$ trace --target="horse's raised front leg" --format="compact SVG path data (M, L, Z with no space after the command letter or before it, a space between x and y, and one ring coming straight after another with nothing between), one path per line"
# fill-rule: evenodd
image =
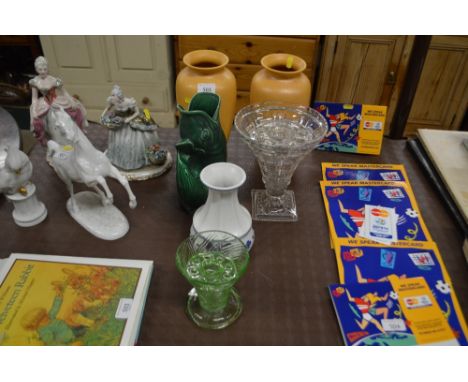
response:
M108 203L109 204L113 204L113 195L110 190L108 186L104 177L102 176L98 176L97 175L96 180L101 186L104 190L107 197Z
M109 176L119 181L123 187L124 187L128 194L129 198L129 204L130 208L134 209L137 205L136 197L135 196L130 188L128 180L118 171L116 167L112 166L111 167L111 172Z

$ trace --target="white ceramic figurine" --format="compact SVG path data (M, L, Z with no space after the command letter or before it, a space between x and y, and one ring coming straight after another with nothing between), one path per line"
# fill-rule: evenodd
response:
M10 146L7 150L4 166L0 170L0 193L4 193L7 199L14 203L13 218L17 225L25 227L33 226L43 221L47 215L47 210L43 203L38 200L35 194L36 187L30 180L33 168L28 156L14 146Z
M51 76L48 71L48 61L42 56L38 56L35 61L35 68L38 75L29 81L32 92L32 103L30 108L31 124L31 129L38 140L41 144L46 145L48 136L54 138L50 130L48 118L49 112L52 107L61 107L68 113L78 126L82 129L88 126L86 118L86 111L82 104L76 99L70 96L63 86L62 80Z
M105 154L96 149L77 126L68 113L61 108L52 107L48 115L49 123L61 138L61 143L51 139L47 142L48 150L47 156L49 161L60 178L66 185L70 194L70 198L67 203L67 208L72 217L88 231L101 239L110 240L115 240L125 235L129 228L127 219L113 204L113 196L104 178L109 177L115 178L128 192L130 208L135 208L137 204L136 198L131 189L127 180L110 161ZM74 194L73 189L73 182L83 183L93 188L97 193L86 191ZM104 193L99 187L103 187Z
M134 98L125 97L119 85L114 85L110 95L107 100L107 106L101 116L101 123L109 129L108 149L106 155L128 180L143 180L161 175L171 166L172 160L170 153L160 147L160 140L157 132L158 126L151 116L149 110L140 111Z

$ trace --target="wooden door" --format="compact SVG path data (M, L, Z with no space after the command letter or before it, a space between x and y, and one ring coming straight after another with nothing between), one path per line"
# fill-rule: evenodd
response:
M171 109L174 99L171 54L171 46L167 36L120 36L105 36L104 40L109 64L110 75L112 83L120 84L125 93L135 98L139 104L157 112L163 112Z
M135 97L140 107L148 108L157 122L163 127L175 127L175 107L173 87L173 76L171 64L171 44L168 36L41 36L40 39L45 55L49 62L49 68L52 75L61 77L67 90L74 96L78 96L88 111L88 120L99 121L100 115L106 104L106 100L114 84L120 84L126 96Z
M156 83L162 79L164 80L172 75L170 68L172 64L170 57L172 53L170 44L167 44L167 36L120 36L105 36L106 51L109 58L110 73L113 81L123 82L146 83Z
M49 71L53 74L67 79L68 82L75 83L80 83L84 82L89 83L101 82L103 80L109 80L108 73L106 66L101 64L107 59L103 53L100 40L92 36L59 36L41 36L40 39L44 52L49 64Z
M406 71L406 67L414 38L410 36L329 36L325 37L317 90L315 100L320 101L382 105L388 106L386 123L385 127L386 133L394 112Z
M459 129L466 111L468 102L468 37L462 36L433 36L431 42L405 130L405 135L413 135L418 128L443 129Z

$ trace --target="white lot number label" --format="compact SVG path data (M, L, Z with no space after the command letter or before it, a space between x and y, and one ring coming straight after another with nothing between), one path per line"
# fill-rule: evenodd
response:
M216 84L214 83L198 83L197 86L197 91L198 93L205 92L212 93L216 93Z
M130 312L132 307L133 299L129 298L121 298L119 301L118 307L115 316L116 319L128 319Z
M406 326L403 319L382 319L381 322L382 326L385 331L406 331Z

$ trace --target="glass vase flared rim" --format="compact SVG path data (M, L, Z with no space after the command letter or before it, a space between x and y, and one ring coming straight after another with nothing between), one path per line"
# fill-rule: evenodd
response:
M176 266L179 271L192 285L197 286L210 285L222 287L221 286L227 287L230 285L234 285L243 275L246 271L248 264L250 260L250 256L249 251L245 244L236 236L228 232L219 230L206 230L208 231L203 231L192 234L180 243L176 250ZM243 251L243 258L244 258L241 262L242 265L238 268L238 275L235 280L217 283L210 283L198 281L191 278L187 274L186 269L182 264L180 257L180 252L185 245L192 239L192 241L194 237L206 235L209 232L223 234L228 236L232 239L240 244Z
M297 152L298 155L311 151L318 145L325 135L328 129L328 123L321 113L310 107L301 105L297 105L279 102L268 101L262 103L252 104L245 106L238 111L234 119L234 125L243 140L245 140L248 145L263 152L272 152L277 150L281 152L290 153ZM321 120L320 127L316 127L315 129L322 129L317 138L306 142L301 146L296 146L295 150L291 151L290 146L277 144L278 145L265 145L252 138L245 130L240 127L239 119L250 110L254 111L257 109L263 109L268 110L268 108L272 109L276 108L280 110L294 109L314 115L316 119Z

